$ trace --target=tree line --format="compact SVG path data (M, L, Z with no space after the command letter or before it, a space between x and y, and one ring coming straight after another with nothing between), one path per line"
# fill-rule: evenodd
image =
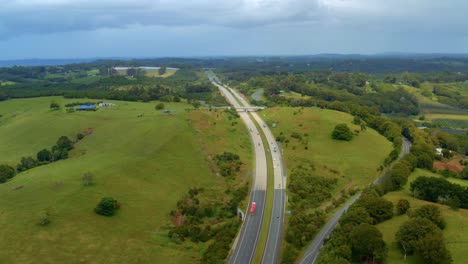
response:
M60 136L55 145L50 149L43 149L38 152L35 157L30 156L22 157L20 161L15 168L6 164L0 165L0 183L4 183L14 177L17 173L21 172L40 166L44 165L64 159L67 159L69 155L69 151L73 149L75 143L84 138L84 136L82 133L78 133L76 137L75 141L70 140L67 136Z

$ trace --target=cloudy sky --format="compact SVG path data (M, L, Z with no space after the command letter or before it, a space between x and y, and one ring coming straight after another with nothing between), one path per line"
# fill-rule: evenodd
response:
M327 53L357 53L368 54L384 52L453 53L468 53L468 1L464 0L0 0L0 59L46 58L126 57L197 56L238 55L293 55Z

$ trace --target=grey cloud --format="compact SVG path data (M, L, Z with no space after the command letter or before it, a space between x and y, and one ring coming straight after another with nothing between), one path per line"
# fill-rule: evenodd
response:
M161 0L157 1L135 0L96 1L82 0L56 0L0 1L0 33L3 37L28 33L48 33L78 30L92 30L100 28L124 28L130 25L138 24L143 25L181 26L190 25L212 25L242 28L276 23L293 22L316 19L320 13L318 0L293 0L289 1L273 0L243 0L221 1L209 0L175 1Z

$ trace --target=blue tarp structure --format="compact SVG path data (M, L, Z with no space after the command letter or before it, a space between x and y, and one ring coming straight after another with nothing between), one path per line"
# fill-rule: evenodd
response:
M81 105L77 107L77 110L81 111L88 110L96 110L96 106L94 105Z

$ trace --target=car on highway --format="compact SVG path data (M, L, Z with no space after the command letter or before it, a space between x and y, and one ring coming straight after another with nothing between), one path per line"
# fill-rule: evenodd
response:
M254 214L256 206L256 203L254 202L252 202L250 209L250 213L253 214Z
M275 145L274 149L274 152L277 152L277 147Z

